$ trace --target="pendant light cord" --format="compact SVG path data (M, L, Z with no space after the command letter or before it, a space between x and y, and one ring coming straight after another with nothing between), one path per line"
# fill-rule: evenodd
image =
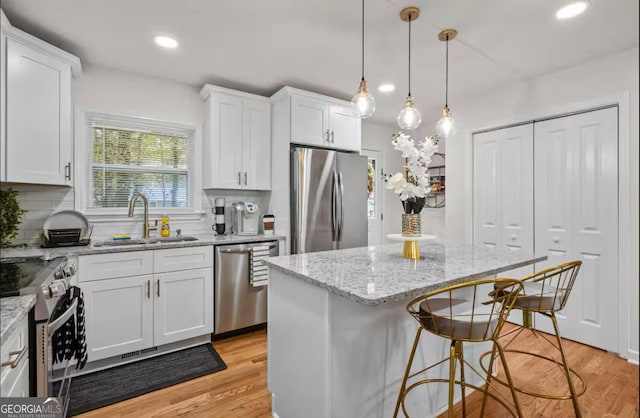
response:
M361 26L362 32L361 38L362 46L361 44L362 52L362 78L363 82L365 80L364 69L364 58L365 52L364 50L365 46L364 42L365 32L364 24L365 26L365 16L364 18L365 10L365 0L362 0L362 22Z
M445 88L445 106L447 109L448 105L448 64L449 50L448 48L449 36L447 33L446 38L446 67Z
M412 16L410 12L408 18L409 35L408 40L409 38L408 47L408 97L411 97L411 20Z

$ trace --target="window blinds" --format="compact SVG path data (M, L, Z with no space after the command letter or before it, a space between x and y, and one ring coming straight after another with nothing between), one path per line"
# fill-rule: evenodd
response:
M190 132L173 129L166 133L160 133L145 129L114 127L115 124L94 120L89 124L92 146L90 156L92 198L89 207L102 208L127 207L132 194L139 191L147 196L150 208L180 208L189 206L189 168Z

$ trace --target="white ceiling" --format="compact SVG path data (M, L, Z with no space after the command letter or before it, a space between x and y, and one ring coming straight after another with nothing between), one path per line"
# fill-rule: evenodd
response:
M361 1L354 0L2 0L2 8L13 25L79 56L83 61L200 86L206 82L264 95L271 95L285 84L347 99L355 93L360 77L360 33ZM412 26L412 92L423 115L437 114L444 102L444 44L436 39L440 29L452 27L459 31L458 39L450 43L450 103L455 109L455 102L463 97L482 93L508 83L547 73L638 46L638 0L592 0L592 5L582 16L561 22L554 18L555 11L570 0L366 0L366 79L377 100L377 111L372 120L393 124L407 92L407 24L398 19L400 10L412 4L421 8L421 16ZM180 48L172 51L158 49L150 39L157 34L171 34L179 40ZM377 92L377 86L384 82L394 83L397 91L385 94Z

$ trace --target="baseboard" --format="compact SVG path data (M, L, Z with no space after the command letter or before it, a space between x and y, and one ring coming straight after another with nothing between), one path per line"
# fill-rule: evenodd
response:
M627 361L632 364L639 365L639 352L635 350L628 350L627 355Z

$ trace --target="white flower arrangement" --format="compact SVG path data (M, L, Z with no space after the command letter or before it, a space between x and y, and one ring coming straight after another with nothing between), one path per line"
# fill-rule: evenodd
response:
M403 203L406 213L419 213L424 205L427 194L431 191L429 173L428 167L431 162L431 159L437 150L438 141L433 137L426 137L423 142L416 145L414 141L408 135L401 133L395 133L392 141L395 150L400 151L405 162L405 173L400 172L390 175L387 179L387 189L392 189L400 198Z

